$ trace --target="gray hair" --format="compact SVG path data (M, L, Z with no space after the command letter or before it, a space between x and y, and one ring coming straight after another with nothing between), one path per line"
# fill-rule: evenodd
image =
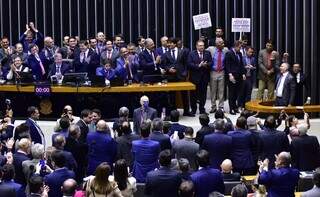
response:
M31 149L31 153L34 159L40 159L44 156L45 150L44 145L37 143L33 145L32 145Z
M145 46L149 45L154 42L151 38L147 38L146 40L145 38L145 44L144 42Z
M72 136L73 136L77 133L79 132L80 133L81 132L80 127L76 124L71 124L68 129L69 130L69 134Z
M300 124L297 125L297 126L299 133L300 136L306 135L306 134L308 130L308 125L304 123Z
M163 123L162 119L158 118L155 118L152 122L152 130L155 131L162 131L163 127Z
M246 197L248 193L246 186L243 184L240 184L236 185L236 186L232 188L231 195L233 197Z
M222 131L224 131L225 125L225 124L224 120L219 118L220 119L216 119L215 124L215 130Z
M119 117L128 117L129 115L129 109L126 107L121 107L119 110Z

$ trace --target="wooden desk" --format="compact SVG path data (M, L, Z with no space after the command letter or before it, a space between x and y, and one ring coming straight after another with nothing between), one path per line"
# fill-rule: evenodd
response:
M105 87L87 87L81 86L83 87L60 86L51 86L51 89L52 93L125 93L144 92L148 92L171 91L180 91L195 90L195 85L190 82L173 82L163 85L156 84L152 85L146 85L134 84L126 86L112 87L111 88ZM25 86L7 85L0 85L0 92L19 92L30 93L34 92L34 85Z
M245 108L252 111L266 113L280 113L282 109L286 111L286 113L299 113L303 112L303 109L306 112L320 112L320 105L314 105L296 106L285 107L279 106L273 106L273 101L261 102L263 101L257 100L253 100L255 101L250 101L245 104Z

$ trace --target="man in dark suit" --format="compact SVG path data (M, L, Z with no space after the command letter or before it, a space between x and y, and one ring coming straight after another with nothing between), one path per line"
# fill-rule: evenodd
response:
M140 134L140 127L141 123L148 120L152 120L157 117L157 112L155 108L149 107L149 98L146 96L142 96L140 99L140 101L141 107L138 108L134 110L133 115L133 119L134 131L136 134Z
M167 149L171 150L172 146L171 147L171 142L169 136L163 134L162 131L163 127L163 123L162 119L158 118L155 118L152 122L152 130L153 130L151 134L150 135L149 139L152 140L159 142L161 150L163 150Z
M64 147L65 150L71 152L78 165L77 164L77 169L74 171L76 176L76 180L80 183L83 179L85 175L86 170L87 158L88 150L87 145L82 142L79 141L79 140L81 133L80 128L78 125L74 124L69 126L69 135L66 139L66 144Z
M195 155L199 150L199 144L195 143L193 140L193 135L194 131L193 131L192 127L186 127L185 132L184 138L173 142L173 154L177 159L184 158L188 159L190 166L193 170L196 170L197 168Z
M26 24L26 30L21 36L20 35L19 42L23 44L24 52L27 52L29 48L29 45L32 44L41 45L43 42L43 38L44 38L43 34L36 29L33 22L28 23L30 24ZM34 37L34 32L36 35L36 37Z
M197 143L202 147L203 140L205 136L214 132L214 128L209 126L210 119L208 115L206 114L200 114L199 119L199 121L201 125L201 129L197 131L196 138L195 137L195 142Z
M266 186L268 194L268 196L279 196L293 197L295 196L294 192L299 180L299 171L296 169L290 167L291 158L290 153L286 152L282 152L277 156L276 163L276 169L268 169L269 162L267 159L262 162L260 162L260 166L259 170L260 174L258 179L258 183Z
M106 50L103 51L100 56L100 64L102 64L103 65L106 59L107 59L111 60L112 64L112 68L115 68L116 66L116 60L119 56L119 52L113 49L112 41L110 40L109 39L106 43Z
M155 171L148 172L146 179L145 192L146 195L151 195L155 197L161 197L165 195L165 196L172 197L177 197L178 195L178 189L180 185L181 181L181 179L178 172L174 170L170 169L171 161L171 155L170 150L165 150L159 153L159 160L160 168L157 170L153 170Z
M44 60L45 58L43 56L39 55L39 50L38 46L34 44L30 44L30 53L31 53L27 59L29 68L32 70L32 74L35 81L41 81L45 79L46 73L48 68L46 68L44 64Z
M70 170L75 171L77 170L77 163L71 152L64 150L64 147L66 143L66 140L64 136L60 135L56 136L53 142L53 146L57 149L55 150L61 150L63 154L66 159L65 166L66 167Z
M318 140L316 136L311 136L307 135L308 125L302 123L298 125L299 136L293 138L291 142L290 150L292 158L292 166L296 168L301 171L312 171L316 168L320 166L320 149Z
M62 76L66 73L69 73L71 70L70 66L62 61L62 55L60 53L56 53L54 56L54 64L51 65L49 70L48 77L49 78L54 75L57 76Z
M251 151L252 149L252 154L254 162L254 164L258 164L257 163L260 157L262 145L262 142L260 136L261 130L258 130L257 127L257 123L258 121L256 117L252 116L251 116L247 118L247 126L249 133L250 131L252 135L253 145Z
M276 130L276 122L274 116L271 115L266 118L263 131L261 131L260 137L262 145L261 148L261 159L269 158L270 163L269 167L273 168L274 166L275 157L274 155L279 153L283 151L289 151L289 141L285 133L285 132L280 131Z
M197 153L196 158L197 156L197 161L201 169L195 172L191 175L191 179L195 186L195 195L198 197L208 197L211 192L216 191L221 192L219 193L224 193L225 188L222 175L219 170L215 169L209 167L210 163L209 158L209 153L205 150L201 150Z
M153 41L151 38L147 38L145 41L145 50L140 53L139 56L140 70L144 71L143 72L143 75L151 75L160 74L160 70L161 70L160 66L161 60L161 55L158 54L156 50L154 50L155 46Z
M191 92L190 99L192 113L195 114L197 109L197 100L199 100L199 108L200 114L206 113L204 106L206 101L207 91L207 86L210 79L210 66L212 62L212 58L210 52L205 50L204 42L200 40L198 40L196 46L196 50L193 51L189 54L187 63L190 71L190 81L196 85L196 90Z
M44 179L45 183L50 189L48 193L50 197L51 196L62 197L61 186L62 186L64 181L70 178L75 178L75 175L73 171L71 171L64 167L66 158L64 157L63 152L59 150L55 150L52 154L51 157L54 163L54 168L55 170L51 173L45 176Z
M2 168L2 176L1 182L2 188L6 188L6 192L8 192L9 188L11 188L15 190L15 193L17 197L24 197L26 196L25 189L24 185L18 183L14 181L13 180L13 179L15 175L15 169L13 165L11 164L5 164ZM3 197L8 197L1 193L0 192L0 196Z
M218 169L220 168L220 164L226 159L227 159L231 157L232 147L232 137L225 134L224 129L224 124L225 124L223 119L217 119L215 122L215 132L205 136L201 147L209 152L210 160L211 167Z
M88 44L87 41L80 41L79 43L80 53L77 53L75 56L73 63L75 72L77 73L82 72L87 72L89 76L89 78L96 75L95 74L96 69L99 65L99 57L93 50L88 48Z
M306 90L306 95L310 95L309 89L307 81L307 77L303 72L301 69L301 65L297 63L295 64L293 64L291 73L294 78L294 80L296 83L295 90L295 94L294 105L296 106L300 106L304 104L304 98L303 93L304 87Z
M239 101L238 104L237 106L237 100L241 97L239 97L241 89L243 85L243 82L246 78L245 74L246 72L244 67L241 52L240 54L241 42L237 40L234 44L232 49L228 51L225 55L225 71L227 76L229 95L229 99L228 97L229 102L230 114L232 114L239 113L238 109Z
M46 68L47 68L54 63L54 55L58 50L59 48L54 44L54 40L50 36L46 36L44 39L44 47L41 51L39 55L44 57L44 61L43 63Z
M287 63L282 63L280 66L280 73L277 77L276 84L276 96L275 105L278 106L286 106L290 105L290 106L294 104L295 91L295 87L296 83L294 80L293 76L289 73L288 68L289 70L289 64Z
M132 143L132 141L141 139L139 138L141 137L137 135L132 133L130 126L130 124L128 121L124 121L120 126L120 131L122 134L120 137L116 138L118 154L117 153L117 158L120 159L125 159L131 170L133 166Z
M173 38L169 38L168 42L169 50L161 56L161 64L162 66L165 70L168 77L168 81L186 81L186 80L188 73L187 66L188 50L186 49L177 48L177 45L178 39ZM182 91L182 98L184 110L184 116L193 116L189 111L189 96L187 91ZM172 94L171 98L170 99L175 108L175 94Z
M32 142L37 143L43 144L45 147L46 145L45 137L40 127L37 123L36 121L38 120L40 115L39 111L36 107L32 106L29 106L27 110L29 117L26 121L25 123L29 126L30 132L30 134Z
M142 139L140 140L134 140L132 143L132 151L134 159L133 169L132 173L133 175L136 179L138 183L143 183L145 182L145 178L148 172L153 170L158 167L158 162L157 164L158 157L160 150L160 146L159 142L155 141L149 139L151 125L149 123L143 122L141 125L141 135Z
M161 46L157 48L156 49L157 54L161 56L167 52L169 50L168 45L168 38L167 36L163 36L162 38L161 36L160 43L161 41Z
M182 139L184 137L185 129L186 131L186 126L181 124L179 124L179 118L180 114L178 110L172 110L170 113L171 127L170 125L169 133L170 137L176 130L178 133L179 139Z
M19 141L18 146L18 150L17 152L13 154L13 163L15 170L16 174L15 178L14 178L16 182L24 186L26 186L27 182L23 172L23 168L22 165L23 161L29 160L31 159L27 156L30 154L31 143L30 140L26 138L23 138Z
M252 136L250 132L246 130L246 121L245 117L241 116L237 119L236 126L236 130L234 131L230 131L229 130L228 135L232 137L232 149L231 158L234 164L234 169L235 171L245 175L254 174L256 173L255 168L255 166L252 155L252 149L253 145Z
M223 180L226 181L240 181L241 177L240 173L231 171L233 170L232 161L229 159L225 159L221 164L221 171L223 176Z
M116 158L117 152L117 144L114 140L109 134L110 132L109 128L107 124L104 120L99 120L97 124L97 128L96 132L89 132L87 137L88 151L88 167L87 174L90 175L94 174L94 172L96 168L100 163L104 162L108 162L111 166L114 162Z
M61 53L63 58L66 59L72 59L70 60L74 59L76 54L80 53L80 50L78 46L78 42L76 38L74 37L70 37L68 41L68 45L60 48L58 51L60 53Z
M86 143L87 135L89 131L89 129L88 125L91 123L92 119L91 111L87 109L85 109L81 111L80 120L76 123L80 128L81 133L79 139L80 142L85 143Z

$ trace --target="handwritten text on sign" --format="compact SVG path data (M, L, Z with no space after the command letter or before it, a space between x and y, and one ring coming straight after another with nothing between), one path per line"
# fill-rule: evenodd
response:
M232 32L250 32L250 18L232 18Z
M203 28L207 28L212 26L210 14L208 13L203 13L205 14L201 14L193 16L193 21L195 30L198 30Z

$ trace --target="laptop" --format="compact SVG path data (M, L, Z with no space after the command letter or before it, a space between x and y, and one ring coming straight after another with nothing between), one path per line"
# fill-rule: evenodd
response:
M105 81L105 77L103 76L94 76L92 77L91 78L91 86L96 87L102 87L106 86Z
M33 76L31 72L20 72L19 75L21 77L16 79L16 84L27 85L33 84L34 82Z

